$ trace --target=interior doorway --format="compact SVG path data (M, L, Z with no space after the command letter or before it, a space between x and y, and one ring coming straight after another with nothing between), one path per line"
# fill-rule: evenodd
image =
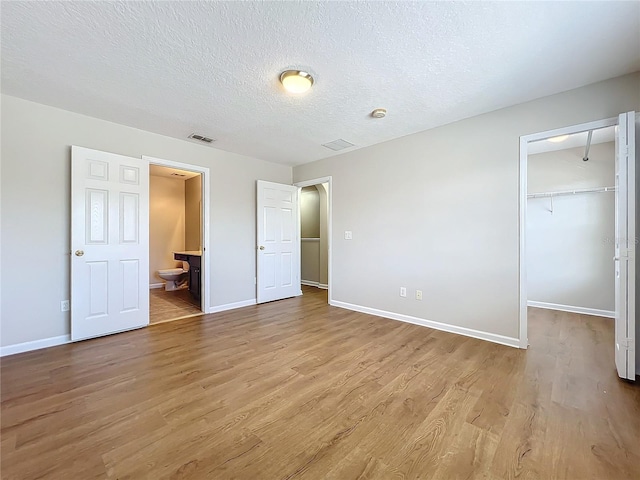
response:
M534 330L536 317L545 318L545 329L549 329L550 312L555 312L556 318L574 315L566 322L564 334L568 341L576 335L575 325L581 322L592 323L589 328L610 334L613 345L606 344L606 348L615 348L615 362L621 378L635 378L635 362L632 338L635 334L635 205L635 154L633 141L634 115L631 111L616 118L583 124L521 137L520 162L520 347L526 349L539 332ZM631 124L631 144L627 137L629 120ZM533 320L529 324L529 312Z
M614 266L615 212L615 128L612 126L530 142L528 146L527 173L527 216L526 221L528 306L532 307L611 318L615 318L615 270Z
M301 284L322 289L328 289L328 281L327 214L328 208L326 184L320 184L312 186L302 187L300 193L300 229L301 251Z
M203 241L198 261L192 262L192 274L197 270L196 295L202 298L198 309L201 313L210 311L209 228L209 169L186 164L147 157L136 158L72 145L71 164L71 309L71 340L78 341L148 326L150 321L149 214L149 200L150 166L155 165L196 172L201 180L200 224L198 237ZM175 257L175 260L189 260Z
M150 303L149 316L149 323L154 324L202 314L200 283L200 267L202 252L202 175L196 172L152 164L149 168L149 299Z
M300 217L301 285L308 287L328 290L328 303L331 303L331 217L331 177L324 177L294 184L299 188Z
M150 180L150 221L149 254L150 324L162 323L210 312L210 261L208 251L210 230L209 223L209 168L143 156L149 162Z

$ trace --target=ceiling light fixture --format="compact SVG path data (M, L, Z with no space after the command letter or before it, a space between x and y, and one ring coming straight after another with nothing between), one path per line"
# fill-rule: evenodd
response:
M309 90L314 83L314 80L310 73L298 70L285 70L280 76L280 81L285 89L290 93L295 94L300 94Z
M565 141L567 138L568 140L569 135L559 135L561 136L552 137L547 140L553 143L559 143Z

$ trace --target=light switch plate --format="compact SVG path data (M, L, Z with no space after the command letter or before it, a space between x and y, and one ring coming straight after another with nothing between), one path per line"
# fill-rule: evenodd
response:
M352 231L345 231L344 235L344 239L347 240L351 240L352 238Z

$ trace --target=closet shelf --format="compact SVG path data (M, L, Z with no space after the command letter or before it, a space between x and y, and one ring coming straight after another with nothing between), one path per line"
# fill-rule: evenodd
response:
M572 195L586 193L598 193L615 192L617 187L613 187L601 187L582 189L567 190L563 191L547 192L543 192L537 193L527 194L527 198L540 198L561 196L568 195Z

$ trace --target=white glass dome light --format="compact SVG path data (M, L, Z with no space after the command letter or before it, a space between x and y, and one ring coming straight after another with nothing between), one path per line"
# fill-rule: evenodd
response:
M294 94L300 94L309 90L314 83L314 79L308 72L297 70L285 70L280 76L280 81L287 92Z

